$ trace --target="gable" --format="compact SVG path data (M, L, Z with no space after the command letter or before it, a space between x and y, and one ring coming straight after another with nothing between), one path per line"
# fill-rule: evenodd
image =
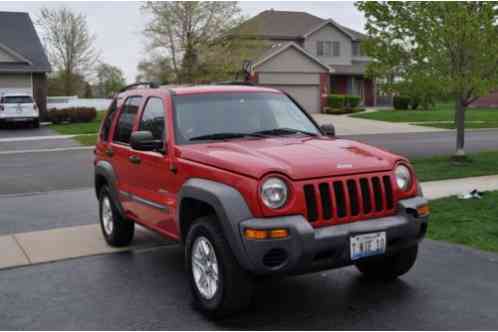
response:
M16 72L20 73L47 72L52 71L43 47L32 22L28 14L19 12L4 12L0 11L0 55L2 59L7 61L0 61L0 72Z
M257 72L280 72L319 73L328 72L327 68L322 65L312 58L293 46L289 46L277 54L268 58L266 61L264 59L260 64L256 63L255 68Z
M322 27L311 34L305 39L304 43L304 47L306 51L315 56L317 56L317 41L338 41L340 44L340 57L319 57L320 61L328 65L334 64L341 65L351 65L352 51L352 40L340 30L331 24L327 24Z

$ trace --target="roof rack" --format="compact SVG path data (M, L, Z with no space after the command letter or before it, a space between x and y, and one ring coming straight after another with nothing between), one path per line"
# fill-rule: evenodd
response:
M246 81L242 81L233 80L229 81L213 82L212 81L211 85L236 85L255 86L256 84L252 83L254 82Z
M145 86L148 88L159 88L159 84L156 82L137 82L123 88L118 92L121 93L136 87L141 86Z

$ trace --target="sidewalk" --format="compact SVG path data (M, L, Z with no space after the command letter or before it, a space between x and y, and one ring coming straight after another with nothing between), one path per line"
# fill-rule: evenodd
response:
M421 184L425 197L430 200L457 195L461 193L469 192L475 189L482 191L491 191L498 190L498 175L493 175L487 176L465 178L425 182L421 183Z
M320 125L332 123L335 127L337 135L357 135L380 134L407 133L439 132L444 131L448 131L447 129L443 129L420 126L421 125L413 125L405 123L396 123L381 121L367 119L353 118L346 115L313 114L312 114L313 117Z
M50 262L72 258L81 257L125 251L131 251L144 248L148 248L172 244L174 242L163 239L158 235L137 225L135 239L130 247L120 248L111 248L105 242L98 224L84 225L10 234L0 235L0 269L42 263ZM498 175L448 180L427 182L421 183L425 196L429 200L456 195L476 189L484 191L498 190ZM88 188L88 195L93 195L93 191ZM93 220L98 218L95 216L87 216ZM84 194L83 190L74 194ZM10 199L16 199L12 195ZM19 199L23 199L22 195Z

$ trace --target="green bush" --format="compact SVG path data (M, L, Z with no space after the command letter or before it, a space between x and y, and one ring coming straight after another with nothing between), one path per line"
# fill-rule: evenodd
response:
M359 96L347 95L345 97L345 104L347 108L349 108L353 109L359 106L361 99Z
M337 109L339 108L343 108L345 105L345 101L346 99L344 95L329 95L327 99L327 103L328 107Z
M408 110L411 100L411 98L404 96L394 96L393 99L393 103L394 109L399 110Z
M48 120L55 124L65 123L63 122L75 123L90 122L96 120L97 112L95 108L81 107L74 107L76 108L58 109L48 109Z

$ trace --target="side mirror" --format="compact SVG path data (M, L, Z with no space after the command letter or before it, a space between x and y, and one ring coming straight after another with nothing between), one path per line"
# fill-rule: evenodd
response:
M138 132L133 132L130 138L130 144L132 149L140 151L150 151L163 150L164 145L162 141L155 139L150 131L136 131Z
M333 124L325 124L320 127L323 133L327 136L331 137L335 137L335 128Z

